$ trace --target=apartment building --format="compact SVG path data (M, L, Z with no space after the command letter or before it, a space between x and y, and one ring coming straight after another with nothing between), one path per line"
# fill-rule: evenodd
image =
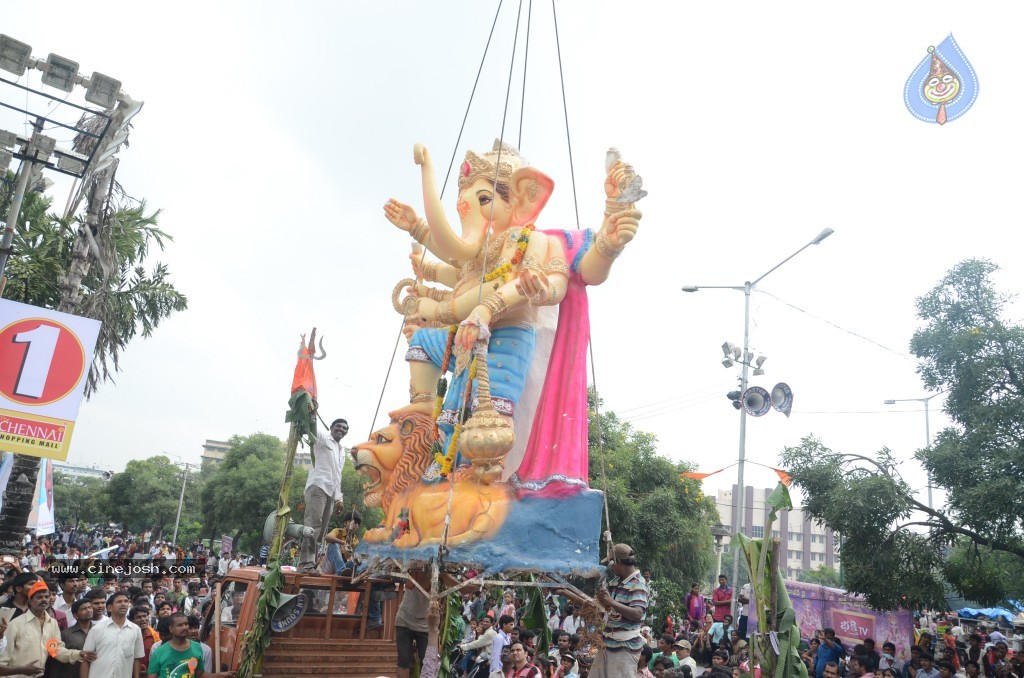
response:
M804 515L802 509L780 511L772 527L772 537L782 539L786 565L783 571L784 578L795 579L804 571L825 565L839 570L839 559L836 539L831 530L819 525ZM765 523L771 507L765 502L774 488L757 488L745 486L743 533L752 538L763 538ZM730 489L718 491L716 501L721 521L732 533L736 532L737 518L737 487L734 483ZM725 537L723 544L728 543L729 538Z

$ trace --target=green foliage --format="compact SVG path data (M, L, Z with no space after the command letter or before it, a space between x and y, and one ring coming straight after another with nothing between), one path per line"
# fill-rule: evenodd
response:
M280 596L284 581L282 570L278 561L272 561L261 583L261 591L251 628L243 633L242 657L237 674L238 678L250 678L261 673L264 654L271 641L270 621L273 613L280 605Z
M680 478L679 473L696 470L689 463L672 461L657 454L655 436L635 430L612 412L601 411L600 428L596 419L593 391L590 396L590 483L593 488L604 489L598 440L603 440L608 502L612 534L615 541L630 544L638 554L639 567L651 569L659 590L658 604L663 608L673 603L679 605L681 595L690 588L690 583L706 581L713 563L713 539L709 528L719 519L713 500L704 496L699 481Z
M923 324L910 341L926 388L947 393L945 410L954 425L940 432L931 448L919 450L917 456L948 503L934 510L918 501L886 449L875 459L853 454L833 454L818 441L806 438L798 448L787 449L782 459L805 494L808 512L843 536L842 553L846 588L866 594L874 607L885 608L901 604L938 609L945 608L947 583L961 596L991 606L1022 595L1021 572L1024 567L1024 534L1021 523L1024 507L1024 329L1003 317L1010 297L996 291L991 278L998 268L989 261L967 260L956 265L932 290L917 300L917 313Z
M54 504L55 520L59 523L75 526L81 523L101 523L106 521L108 515L106 481L99 478L89 477L73 478L55 470L53 474L54 486Z
M165 456L159 455L147 459L133 460L128 463L124 472L115 474L107 485L110 515L113 521L124 525L126 529L137 533L153 527L157 533L173 529L181 489L182 471Z
M119 369L120 354L136 336L149 337L162 320L187 308L187 298L172 285L167 266L156 262L148 272L146 267L152 247L162 248L172 237L157 227L159 211L147 212L145 201L136 201L120 194L122 200L111 205L95 238L107 267L91 260L87 275L71 284L79 284L80 300L70 306L71 312L102 321L94 358L86 383L86 397L90 396L102 381L109 380ZM61 287L72 268L75 245L83 224L80 219L66 220L46 212L52 207L52 198L27 192L15 230L13 246L17 255L9 260L6 273L9 279L3 294L5 298L49 309L57 309L64 301L66 311L69 291ZM0 214L6 214L13 194L13 183L0 183ZM8 171L7 176L13 182L14 174ZM88 256L95 257L91 248Z
M925 325L915 333L910 346L921 361L919 371L928 388L948 391L945 411L955 424L940 433L931 449L917 453L936 485L946 489L948 501L945 513L949 520L979 534L973 541L1024 557L1024 536L1021 529L1021 518L1024 514L1024 326L1008 322L1002 315L1010 297L996 292L990 278L998 268L990 262L969 259L955 266L932 291L918 300L918 314Z
M368 529L372 529L382 523L384 517L382 509L367 507L363 504L364 484L368 482L366 478L356 472L351 458L347 457L343 470L341 483L345 506L345 513L348 514L353 508L359 511L362 517L362 532ZM331 522L339 526L343 521L342 516L335 515Z
M841 588L841 581L839 572L826 564L822 564L817 567L809 570L801 571L797 581L808 583L834 588Z
M206 524L215 526L224 533L234 532L245 536L239 547L244 552L258 549L266 516L276 510L285 460L284 443L274 436L258 433L245 437L235 435L230 440L231 448L206 481L201 494L202 513ZM296 467L293 472L290 490L291 520L301 522L302 516L296 509L302 498L307 475L307 470Z

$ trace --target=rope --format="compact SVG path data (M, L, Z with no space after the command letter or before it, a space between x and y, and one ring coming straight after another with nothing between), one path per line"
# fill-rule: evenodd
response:
M559 72L566 132L573 195L577 229L580 229L580 225L574 169L571 146L564 81L556 11L555 10L555 0L552 0L552 10L559 66Z
M598 443L600 462L605 522L606 527L605 538L607 542L609 560L612 555L613 544L610 521L610 514L608 502L608 492L603 440L603 428L601 424L601 420L598 390L596 382L596 372L592 337L588 337L588 342L590 350L591 376L594 384L595 400L595 416L598 432Z
M465 126L482 70L494 32L503 1L499 0L498 6L479 66L478 71L467 105L450 161L439 198L443 198ZM406 322L403 318L390 361L387 372L372 422L371 433L375 428L383 397ZM426 254L426 249L424 246L419 262L421 270Z
M495 165L495 195L491 200L483 247L483 256L478 293L477 305L481 304L487 269L487 259L489 252L489 244L494 207L497 195L497 186L500 173L500 163L505 132L517 43L521 16L522 0L519 0L515 32L507 87L497 154ZM447 552L447 546L451 517L451 509L455 485L453 468L449 482L449 493L447 503L445 521L441 542L438 549L438 563ZM465 414L466 402L463 402L460 411L460 423ZM469 399L464 392L465 400ZM484 355L484 361L488 356Z
M375 411L370 431L371 436L376 427L376 421L379 414L381 405L397 352L400 340L403 334L405 319L403 318L400 326L391 357Z
M523 83L521 98L521 103L519 127L519 135L517 145L520 152L522 152L523 115L525 108L525 98L528 60L530 31L532 15L532 0L529 0L528 9L528 17L526 29L526 40L524 52Z
M468 116L482 70L501 9L504 0L499 0L498 6L495 15L485 48L466 109L449 165L440 196L443 197L451 172Z

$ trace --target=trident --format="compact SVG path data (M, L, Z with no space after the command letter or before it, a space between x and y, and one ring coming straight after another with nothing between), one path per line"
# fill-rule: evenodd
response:
M311 333L307 347L305 344L305 335L301 335L301 344L297 354L298 359L319 360L324 359L327 355L324 349L321 336L319 345L320 355L316 355L316 328L314 327Z

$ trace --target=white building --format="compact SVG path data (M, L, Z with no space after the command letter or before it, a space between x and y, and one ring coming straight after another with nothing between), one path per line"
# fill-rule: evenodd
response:
M831 530L824 527L805 517L801 509L780 511L772 528L772 537L781 539L786 556L783 576L787 579L796 579L802 571L811 570L823 565L839 570L839 559L836 540ZM773 488L758 489L747 485L744 500L744 534L752 538L763 538L764 527L770 508L765 501L771 493ZM730 490L719 490L716 501L722 523L734 534L737 523L737 505L733 500L737 487L735 483ZM729 538L725 537L722 544L728 544Z
M109 470L97 468L95 465L90 467L78 466L56 461L52 463L54 471L60 472L67 477L73 479L89 477L104 479L104 474Z

